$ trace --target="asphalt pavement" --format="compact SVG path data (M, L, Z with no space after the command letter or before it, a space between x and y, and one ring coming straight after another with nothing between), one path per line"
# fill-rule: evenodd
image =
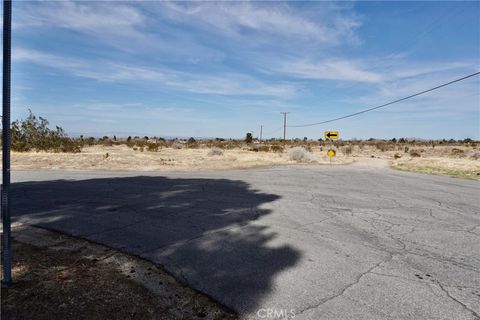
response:
M479 182L395 171L387 168L351 166L293 166L210 172L178 173L73 171L16 171L12 173L12 213L15 221L59 231L107 245L146 258L162 265L182 282L207 294L247 319L449 319L480 319L480 187Z

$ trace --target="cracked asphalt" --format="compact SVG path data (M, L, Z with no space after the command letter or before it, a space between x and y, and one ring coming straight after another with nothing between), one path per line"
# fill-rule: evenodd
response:
M13 171L12 206L15 221L60 231L107 245L161 264L182 282L207 294L237 312L245 319L275 319L290 317L304 319L480 319L480 185L474 181L394 171L387 168L353 166L295 166L210 172L181 173L38 171Z

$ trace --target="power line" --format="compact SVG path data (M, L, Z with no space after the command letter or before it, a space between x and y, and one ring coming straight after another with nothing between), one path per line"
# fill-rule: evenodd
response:
M272 131L267 132L262 135L267 136L268 136L279 131L283 129L283 125L282 127L278 127L278 128Z
M480 71L475 73L471 74L455 80L448 82L426 90L413 94L403 98L399 99L377 106L370 108L357 112L336 118L328 120L315 123L299 125L290 125L287 127L305 127L323 124L332 122L340 120L358 115L372 111L378 109L409 99L432 91L436 90L449 85L466 79L480 74Z
M440 23L446 24L448 19L452 17L462 13L465 9L458 7L453 8L453 4L451 8L447 8L445 12L440 16L439 16L423 28L421 32L417 32L414 38L410 38L400 44L395 51L391 51L384 59L378 60L372 64L369 64L370 69L373 70L378 67L382 66L382 72L385 74L394 67L394 63L383 64L384 61L391 60L398 54L405 51L409 47L411 47L416 44L429 33L439 26L436 26ZM338 87L328 91L323 94L328 94L339 90L352 89L357 87L361 84L357 81L355 84L345 87ZM445 20L442 23L441 20Z

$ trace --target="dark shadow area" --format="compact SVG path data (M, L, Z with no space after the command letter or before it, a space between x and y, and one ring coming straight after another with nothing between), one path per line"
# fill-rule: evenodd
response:
M246 182L223 179L173 179L162 177L124 177L69 181L65 180L15 183L12 187L12 213L15 221L59 231L107 245L148 259L161 264L182 282L211 296L227 306L241 313L254 312L264 295L271 291L273 278L276 274L295 265L301 254L289 246L272 246L268 244L276 235L265 226L253 222L258 218L271 212L261 208L262 204L280 199L278 195L262 193L251 189Z

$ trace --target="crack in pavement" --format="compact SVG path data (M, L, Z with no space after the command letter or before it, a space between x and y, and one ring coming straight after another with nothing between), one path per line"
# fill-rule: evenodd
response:
M385 260L383 260L377 263L366 271L362 273L357 277L355 281L349 284L342 289L337 293L336 294L324 299L320 300L317 304L309 306L301 310L299 311L301 312L296 313L296 316L300 315L310 310L319 308L319 307L328 302L334 299L343 295L346 291L359 283L364 276L370 273L375 269L384 263L388 262L392 260L394 255L390 254L389 258Z
M466 310L470 312L476 319L480 319L480 315L476 312L460 301L452 296L451 295L448 290L447 291L439 281L435 281L442 291L452 300L459 304Z

